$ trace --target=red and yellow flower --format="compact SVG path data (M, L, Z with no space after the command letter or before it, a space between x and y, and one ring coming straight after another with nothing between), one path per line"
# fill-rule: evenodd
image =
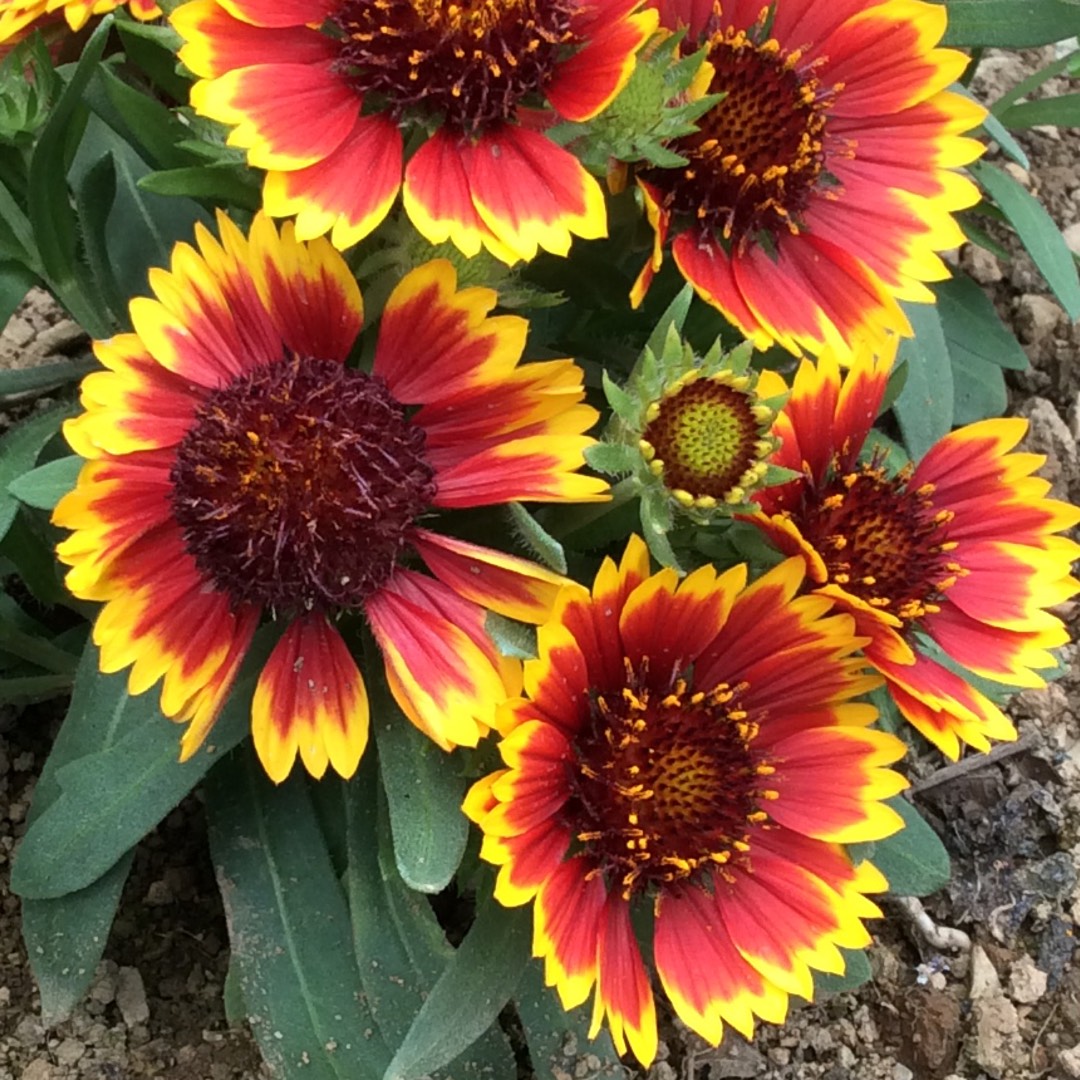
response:
M191 93L196 111L234 127L228 141L246 150L249 162L268 171L263 193L265 211L274 216L296 215L301 240L329 232L338 249L355 244L379 224L403 187L404 207L417 230L432 243L450 241L471 257L483 247L507 263L534 258L539 248L566 255L573 235L592 239L606 234L606 212L601 187L571 154L551 141L541 129L554 115L581 122L603 111L629 79L637 51L656 26L656 12L637 12L643 0L491 0L446 4L432 0L226 0L191 0L170 16L186 42L179 56L200 79ZM427 136L403 168L403 128L415 122Z
M709 565L679 581L671 569L650 576L646 545L632 536L619 566L606 559L591 590L571 584L561 592L551 619L538 630L538 658L525 662L523 695L503 704L498 722L504 768L480 780L468 794L464 810L484 831L482 856L499 867L495 896L507 906L535 901L533 949L568 1010L584 1002L595 988L593 1035L606 1019L617 1048L649 1064L658 1046L654 994L634 929L634 911L649 904L655 915L651 954L659 980L679 1017L707 1040L718 1044L726 1024L749 1036L757 1018L782 1022L789 994L813 995L812 970L843 972L842 948L862 948L870 939L861 919L880 914L865 894L887 887L871 864L853 865L840 845L887 836L902 826L899 816L881 801L907 786L902 776L886 767L905 752L899 739L870 727L877 710L852 699L879 683L855 654L861 643L849 614L830 615L831 600L799 593L804 574L801 560L791 558L747 587L743 564L720 575Z
M0 0L0 45L15 45L35 29L40 29L49 35L62 20L73 31L78 31L94 16L103 15L120 7L126 7L135 18L146 21L160 17L162 12L152 0Z
M260 621L269 616L285 626L258 679L251 712L255 746L270 777L280 782L299 754L311 774L354 772L367 740L368 706L363 677L342 636L362 614L382 652L389 686L406 715L441 746L474 745L494 721L495 703L520 685L520 664L502 659L483 630L486 609L534 623L545 619L563 579L523 559L439 533L436 512L521 501L603 500L607 485L577 473L596 413L583 403L582 372L570 359L519 365L528 326L522 317L488 315L497 298L489 288L457 289L452 265L441 259L412 270L395 288L382 315L371 374L344 363L362 326L361 294L342 257L323 239L300 244L288 223L279 235L268 218L257 216L248 238L219 213L220 242L199 226L198 247L176 246L170 271L151 271L154 297L131 302L132 332L94 346L106 369L82 382L83 413L64 426L69 443L87 460L75 489L56 506L55 522L75 532L58 548L75 595L106 602L93 630L104 672L131 667L130 692L140 694L162 679L161 710L189 727L181 740L183 759L200 747L221 708Z
M1015 686L1038 687L1045 684L1038 672L1057 663L1048 650L1068 642L1068 633L1061 621L1047 610L1080 590L1070 571L1080 547L1057 533L1080 522L1080 509L1046 497L1051 484L1033 474L1046 460L1041 455L1011 452L1028 430L1024 419L989 419L960 428L940 439L917 464L891 475L878 455L860 462L859 457L882 402L892 358L863 351L843 380L835 357L825 352L816 365L801 362L789 398L773 429L783 442L772 463L803 473L801 479L755 494L761 510L752 519L783 553L802 556L817 593L828 596L855 615L861 633L871 638L864 652L883 676L901 713L949 757L957 758L961 741L985 751L991 739L1015 739L1013 724L989 699L927 653L930 641L959 665L980 676ZM786 389L777 373L765 372L761 381L776 393Z
M978 202L976 186L953 170L978 157L982 144L962 134L979 124L985 111L965 97L944 89L958 78L969 59L962 52L937 48L947 23L945 6L920 0L779 0L770 6L758 0L657 0L663 26L689 26L688 47L705 46L710 75L702 91L725 96L698 120L699 130L668 145L689 163L678 168L643 168L637 179L655 235L654 253L633 288L632 301L640 302L662 260L666 239L673 234L672 254L684 278L761 349L775 341L795 354L831 347L843 358L853 346L912 331L897 301L933 301L926 284L950 276L936 252L957 246L964 238L951 213Z

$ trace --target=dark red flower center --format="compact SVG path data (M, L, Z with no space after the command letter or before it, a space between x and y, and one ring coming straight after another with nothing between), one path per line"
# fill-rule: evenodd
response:
M342 35L337 69L346 75L359 94L377 96L386 112L398 119L417 109L426 118L436 117L467 135L510 119L521 101L542 93L567 48L579 44L571 28L571 16L578 6L571 0L344 0L330 18Z
M807 505L797 523L804 537L824 559L830 581L872 606L909 622L935 610L942 594L964 571L949 555L956 545L948 540L948 525L953 513L934 508L932 484L913 489L909 486L910 468L890 478L877 462L871 462L836 478Z
M681 493L698 502L743 502L747 491L765 472L764 458L773 450L773 444L765 438L773 411L759 407L755 416L755 403L742 385L730 385L741 377L724 381L717 379L696 379L676 386L650 408L650 418L642 435L642 449L670 492ZM750 382L743 375L741 384Z
M562 812L588 857L627 898L650 887L688 878L701 867L723 865L746 850L749 826L767 818L758 804L776 796L761 783L773 770L752 747L757 725L739 703L746 688L720 685L707 692L694 692L682 678L674 678L668 687L650 687L647 669L636 673L628 667L626 684L618 693L595 695L590 717L575 743L577 762L570 781L572 793Z
M173 511L188 549L203 575L237 604L254 603L285 611L357 607L387 580L406 547L411 523L429 506L435 493L434 472L424 459L424 431L411 423L380 378L344 367L343 363L294 356L254 369L208 395L178 449L171 475Z
M717 30L708 41L708 61L716 69L707 93L726 96L698 120L699 131L671 142L668 149L687 158L688 165L671 169L649 168L641 176L661 194L663 207L738 247L766 233L774 237L799 230L799 219L817 188L827 181L825 143L826 114L838 88L824 88L814 74L816 63L806 63L799 51L786 52L773 38L766 39L762 23L748 31Z

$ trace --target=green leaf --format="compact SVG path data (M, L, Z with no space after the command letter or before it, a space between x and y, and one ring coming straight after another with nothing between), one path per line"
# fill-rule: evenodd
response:
M124 9L120 9L123 15L118 14L116 27L129 60L144 72L167 96L179 101L187 101L191 85L190 81L178 73L176 54L182 42L181 36L169 26L152 23L144 23L128 18Z
M1041 203L1010 175L984 162L975 162L969 169L990 194L1000 209L1005 213L1031 257L1071 319L1080 318L1080 284L1076 264L1060 230Z
M1074 49L1032 73L1016 84L994 102L990 110L999 117L1011 106L1040 87L1051 78L1061 74L1075 75L1080 65L1080 49Z
M314 1080L378 1080L390 1057L362 997L350 937L350 922L345 898L330 861L308 793L306 777L298 773L276 788L266 777L253 752L246 747L213 769L205 785L211 852L224 903L233 965L248 1019L268 1065L276 1075Z
M815 996L850 992L872 979L872 970L865 951L842 948L840 950L845 960L845 972L841 975L833 975L823 972L814 971Z
M103 312L92 281L80 269L77 250L78 226L68 189L67 151L69 140L79 135L82 120L83 96L100 63L113 21L112 15L106 15L85 44L77 66L39 135L30 161L28 179L28 201L29 217L43 270L52 291L80 325L95 337L107 337L113 328Z
M585 458L590 466L600 472L610 475L619 475L632 472L642 459L639 451L635 448L623 443L599 442L585 449Z
M516 502L508 504L507 509L515 534L535 556L547 566L558 573L565 574L567 570L566 556L562 544L541 526L525 507Z
M96 283L103 303L107 309L111 324L119 328L126 320L127 297L121 291L109 251L110 235L108 220L116 202L117 190L116 162L111 151L105 151L73 184L75 201L81 228L82 252L88 268Z
M111 156L115 173L115 200L102 224L100 211L95 217L94 226L101 234L98 240L91 228L83 228L87 247L96 238L113 270L122 315L126 319L126 298L145 294L148 289L148 268L156 266L169 266L174 245L179 241L190 241L197 220L209 225L210 218L199 205L190 199L164 197L142 192L138 183L149 171L148 165L122 138L97 116L88 119L85 135L71 167L71 182L78 193L91 179L90 173L105 155Z
M191 165L193 156L177 147L177 143L189 137L190 129L171 111L153 96L135 89L122 81L108 64L100 64L88 84L84 96L87 105L142 159L156 168L175 168Z
M954 426L961 426L988 418L1001 416L1005 413L1008 403L1008 394L1003 372L1000 367L965 353L950 349L953 366L954 392Z
M42 1019L50 1027L67 1019L86 991L102 956L107 939L135 853L129 851L99 879L87 887L55 899L23 899L21 907L23 936L31 969L40 994Z
M6 535L14 520L19 506L19 501L8 489L11 484L25 473L32 470L42 449L57 433L63 420L75 411L72 406L62 405L37 414L9 430L0 440L0 538Z
M349 859L346 881L352 918L353 940L364 997L388 1046L400 1046L425 1000L454 954L425 897L407 888L396 871L386 803L379 789L375 762L366 760L349 790L348 817ZM504 1033L494 1024L449 1065L445 1075L453 1080L514 1075L513 1058Z
M36 276L21 263L12 261L0 261L0 327L5 326L30 289L37 281Z
M468 823L460 808L466 787L456 761L416 728L402 713L381 678L368 679L372 701L371 722L378 748L379 763L388 801L398 872L410 887L426 893L438 893L450 882L461 860L468 837Z
M1000 113L1000 121L1003 126L1013 130L1027 129L1036 126L1046 125L1058 127L1080 127L1080 93L1075 92L1054 97L1041 98L1012 105Z
M38 467L19 476L8 485L8 492L27 505L38 509L51 510L64 495L74 488L79 473L84 463L82 458L77 456L67 456Z
M892 406L912 459L919 460L936 441L951 430L953 415L953 377L949 351L940 320L934 307L923 304L911 304L904 307L915 333L914 338L902 339L897 357L907 363L907 376L902 391Z
M1069 38L1080 32L1080 7L1072 0L946 0L949 22L941 44L955 46L1024 48L1046 45Z
M527 964L515 994L517 1011L525 1032L534 1075L539 1080L551 1080L556 1077L581 1076L589 1077L626 1075L605 1027L593 1042L588 1037L592 1011L582 1007L569 1011L564 1010L555 989L544 984L543 965L535 960ZM589 1069L588 1057L598 1058L599 1069Z
M0 704L22 706L48 700L64 695L71 688L71 676L64 674L48 674L0 679Z
M890 893L901 896L925 896L938 890L948 883L951 873L949 855L938 836L921 816L913 805L900 795L886 802L905 819L905 828L883 840L849 846L848 853L856 864L868 858L888 880Z
M694 294L692 286L688 283L678 293L658 321L645 346L657 357L662 356L670 328L681 334Z
M151 172L139 180L138 185L142 191L163 196L183 196L241 208L254 212L258 210L261 203L261 193L254 174L241 165L218 163Z
M418 1080L449 1063L494 1023L499 1013L513 994L529 959L530 939L530 915L526 909L505 909L489 895L480 906L475 922L429 995L387 1070L384 1080Z
M214 726L211 743L185 763L179 763L179 729L160 714L158 688L131 697L124 676L103 676L80 668L79 678L96 680L97 711L110 719L100 731L102 745L63 763L55 773L61 792L30 826L16 856L12 874L12 889L22 896L49 899L82 889L99 878L179 803L222 755L245 738L250 730L250 704L256 678L268 649L270 633L264 631L256 640L230 698ZM98 731L96 716L69 713L68 722L88 724Z
M18 396L40 394L77 380L100 367L93 359L84 360L62 360L29 368L0 371L0 399Z
M499 652L504 656L520 659L530 659L538 656L536 627L488 611L485 617L485 631L492 640Z
M938 299L938 312L953 361L959 357L976 360L1019 371L1027 370L1029 365L1027 357L1020 345L998 316L992 302L978 285L968 277L962 276L935 284L934 289Z

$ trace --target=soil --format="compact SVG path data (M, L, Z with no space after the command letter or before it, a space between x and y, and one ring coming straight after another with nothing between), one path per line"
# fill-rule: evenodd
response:
M718 1080L732 1076L774 1080L1063 1080L1080 1077L1080 968L1072 963L1080 908L1080 648L1063 649L1064 676L1045 690L1024 692L1010 705L1021 735L1018 743L944 771L938 754L917 752L909 761L915 803L941 835L953 858L952 884L923 902L885 901L885 918L874 925L873 980L861 989L794 1010L784 1027L762 1025L752 1045L735 1034L714 1050L667 1017L661 1054L646 1080ZM252 1080L267 1076L249 1033L228 1028L222 1002L228 939L206 846L204 818L196 796L186 801L140 846L105 953L89 994L68 1021L46 1030L20 936L18 899L7 890L7 868L60 715L54 708L0 712L0 1080ZM1033 365L1027 373L1010 373L1011 411L1032 421L1028 447L1049 457L1044 471L1061 499L1080 500L1080 326L1070 324L1027 257L1002 230L993 235L1012 253L1007 263L970 245L953 256L984 287L1023 344ZM1019 136L1032 167L1004 166L1041 199L1080 255L1080 133L1038 128ZM30 295L0 339L0 368L45 361L86 347L77 327L58 315L45 293ZM981 100L990 100L1053 57L1053 49L984 57L974 88ZM1080 606L1070 603L1059 612L1076 628ZM1071 89L1060 79L1046 85L1047 94Z

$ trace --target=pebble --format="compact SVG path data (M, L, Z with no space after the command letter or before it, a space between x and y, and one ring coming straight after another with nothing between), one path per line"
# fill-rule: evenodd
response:
M1063 231L1063 237L1067 246L1073 254L1080 255L1080 222L1076 222L1066 227Z
M131 1028L148 1020L149 1016L145 987L140 973L134 967L121 967L118 972L116 994L116 1001L121 1013L125 1025Z
M1048 974L1037 967L1031 957L1025 954L1012 965L1009 976L1008 988L1009 996L1016 1002L1022 1004L1033 1004L1041 999L1047 991Z
M779 1066L785 1066L789 1064L791 1055L789 1050L785 1047L773 1047L768 1050L767 1055L770 1061Z
M28 1064L22 1074L22 1080L55 1080L57 1072L49 1061L44 1058L36 1058Z
M1068 1077L1075 1078L1080 1078L1080 1043L1071 1049L1062 1050L1058 1057L1058 1064Z
M982 947L976 944L971 950L971 981L969 995L973 1001L996 996L1000 993L1000 981L996 970Z
M57 1046L53 1052L57 1062L61 1066L70 1066L75 1064L84 1054L86 1050L86 1045L77 1039L66 1038Z
M891 1072L892 1080L914 1080L914 1074L912 1070L901 1063L898 1062L893 1065Z

